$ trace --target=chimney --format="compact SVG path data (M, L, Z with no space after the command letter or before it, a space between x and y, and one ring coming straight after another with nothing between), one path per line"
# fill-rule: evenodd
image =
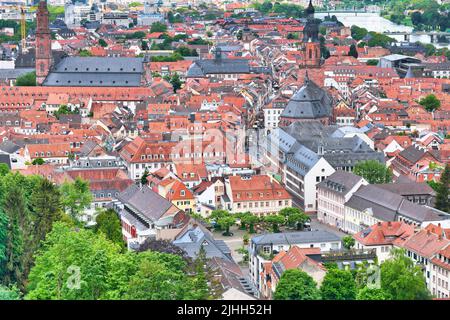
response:
M392 222L390 221L388 221L388 226L391 226L392 224Z
M431 232L428 228L427 230L427 235L430 235L431 233Z
M377 225L380 226L382 225L381 221L378 221Z

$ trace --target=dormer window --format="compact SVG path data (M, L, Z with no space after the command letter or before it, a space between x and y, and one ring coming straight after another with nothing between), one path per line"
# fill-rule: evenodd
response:
M185 190L181 190L180 193L180 194L183 198L185 195Z

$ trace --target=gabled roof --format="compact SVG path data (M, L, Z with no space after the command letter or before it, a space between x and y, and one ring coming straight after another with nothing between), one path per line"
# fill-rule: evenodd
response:
M444 238L433 233L429 230L422 230L410 237L402 246L407 249L416 253L425 258L430 258L448 245L450 244L450 240Z
M130 206L144 216L151 222L156 222L164 216L174 215L180 211L177 207L174 206L171 202L150 189L148 186L139 187L137 184L131 185L117 196L118 200L125 204Z
M414 234L414 227L404 222L394 221L389 221L387 222L380 222L366 229L361 231L353 236L358 242L366 246L391 245L401 245L405 241L412 235Z

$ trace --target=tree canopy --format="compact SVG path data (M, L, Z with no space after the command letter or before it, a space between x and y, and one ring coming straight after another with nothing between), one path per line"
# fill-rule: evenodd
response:
M441 107L441 103L439 99L433 94L430 94L420 100L419 103L422 106L429 112L433 112Z
M392 174L391 170L381 163L376 160L367 160L365 161L361 161L356 164L353 170L354 174L361 176L365 179L371 184L382 183L388 183L392 181Z
M418 300L429 299L430 295L427 288L425 278L420 266L414 264L412 260L405 255L405 251L402 249L393 249L391 253L392 259L385 260L381 265L381 287L393 300Z
M36 86L36 73L34 72L30 72L19 76L16 80L15 85L18 86Z
M322 299L327 300L352 300L356 299L356 286L355 281L351 272L347 270L333 269L328 270L328 271L323 280L322 284L320 288Z
M284 272L281 276L276 288L274 295L274 300L316 300L320 299L319 289L317 289L317 285L311 276L304 272L298 269L289 269Z

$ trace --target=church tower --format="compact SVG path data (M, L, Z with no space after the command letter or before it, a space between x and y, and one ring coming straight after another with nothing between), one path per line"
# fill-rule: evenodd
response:
M42 85L50 70L52 64L51 41L51 35L49 27L49 14L46 1L42 0L39 3L36 15L37 15L36 36L36 58L35 56L36 79L37 85Z
M310 0L308 7L305 9L305 13L307 20L303 33L304 64L305 66L312 67L316 67L320 66L321 58L320 44L319 35L319 26L314 17L315 10L312 4L312 0Z

